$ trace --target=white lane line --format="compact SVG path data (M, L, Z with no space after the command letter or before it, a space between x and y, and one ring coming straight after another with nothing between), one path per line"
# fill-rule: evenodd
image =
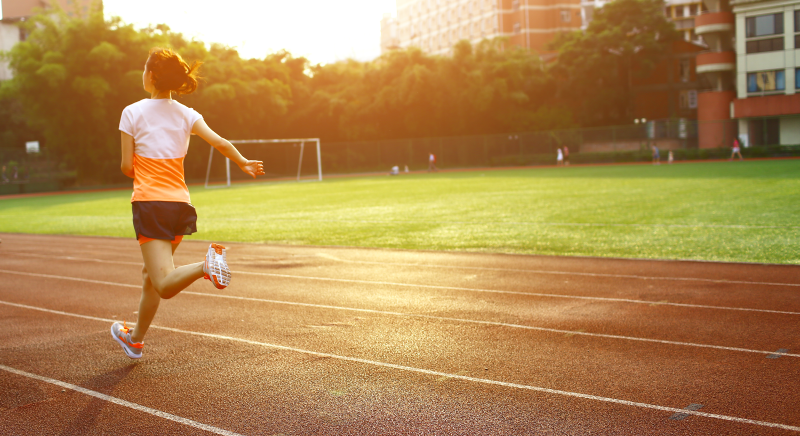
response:
M516 272L548 275L577 276L630 279L654 281L662 280L669 281L703 282L708 283L777 286L800 287L800 283L759 282L753 281L714 279L683 277L646 276L621 274L597 273L545 270L500 268L468 266L458 266L427 264L368 261L342 259L335 256L321 253L315 255L302 257L320 257L344 263L358 263L376 265L404 266L450 269L460 269L505 272ZM116 261L93 258L86 258L70 256L57 256L28 253L12 253L16 255L67 260L143 266L143 262ZM273 257L247 256L243 259L249 260Z
M739 311L791 315L800 315L800 312L783 311L764 309L746 308L679 303L602 297L595 297L541 293L495 290L430 285L410 284L391 282L372 281L304 276L240 271L233 271L236 274L266 276L317 281L325 281L406 287L412 287L430 289L453 290L488 293L507 294L526 296L585 300L609 302L656 305L706 309ZM22 275L46 278L60 279L135 288L141 288L141 285L132 285L62 276L6 270L0 269L0 273Z
M93 258L87 258L71 256L63 256L45 255L30 253L13 253L13 255L43 258L77 261L99 263L119 264L124 265L131 265L142 266L144 265L143 261L141 262L134 262L113 260L109 260Z
M124 400L62 381L23 371L4 365L0 364L0 369L17 375L27 377L64 388L72 390L121 406L169 420L191 427L220 435L229 436L242 436L241 434L232 432L175 415Z
M462 323L469 323L530 330L573 335L645 342L673 345L716 349L728 351L744 352L768 355L775 355L775 351L756 350L743 348L664 340L616 335L557 329L489 321L475 320L419 314L347 307L307 303L293 302L227 295L183 291L182 294L188 294L200 296L267 303L348 311L405 317L412 317ZM787 353L780 350L782 356L800 357L800 354Z
M490 321L475 320L409 313L386 311L338 306L295 302L228 295L213 294L189 291L182 291L181 294L209 297L224 298L245 301L253 301L266 303L351 311L406 317L412 317L441 320L445 321L488 325L574 335L636 341L714 349L772 355L773 351L754 350L744 348L673 341L617 335L594 333L547 328ZM60 279L106 285L140 289L141 286L52 275L34 273L14 272L0 270L0 272L51 279ZM800 357L800 354L786 353L781 355L792 357Z
M152 328L178 333L211 338L294 352L308 355L364 364L439 377L444 377L478 383L533 391L543 393L583 399L675 413L682 413L733 422L800 432L800 427L777 423L748 419L725 415L708 413L631 401L574 392L473 377L430 370L358 358L319 352L281 345L268 343L221 335L183 330L174 328L151 325ZM8 302L0 300L0 304L44 312L105 322L116 322L114 320L71 313L32 306Z
M405 287L410 287L431 289L452 290L487 293L508 294L528 296L588 300L612 302L670 306L694 308L740 311L795 315L800 315L800 312L783 311L764 309L746 308L679 303L604 297L597 297L527 292L496 290L458 287L414 284L392 282L374 281L306 276L240 271L234 271L235 274L253 275L321 281L327 281Z
M63 280L74 281L97 284L113 286L125 287L141 289L143 285L134 285L112 282L95 280L63 276L46 274L4 270L0 269L0 273L45 278Z
M318 252L316 256L344 263L355 263L375 265L402 266L451 269L459 269L493 271L502 272L514 272L555 275L578 276L648 280L683 281L693 281L726 284L741 284L796 287L800 287L800 284L790 283L764 282L733 280L680 277L670 277L648 276L617 274L576 272L545 270L523 269L499 268L467 266L458 266L412 263L383 262L341 259L335 256Z

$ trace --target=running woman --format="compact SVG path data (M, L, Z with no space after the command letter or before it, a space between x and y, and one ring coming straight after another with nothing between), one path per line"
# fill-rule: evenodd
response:
M229 286L231 274L226 262L226 248L213 242L209 247L205 261L174 268L173 255L184 236L196 232L197 214L191 203L188 189L185 183L183 163L187 151L191 134L197 134L252 177L264 174L262 161L246 160L233 145L209 128L199 113L172 99L173 94L189 94L197 89L197 70L201 63L196 62L190 67L180 56L169 49L154 48L149 51L142 78L144 90L150 93L150 97L130 105L123 110L120 123L122 156L121 171L133 180L132 208L134 229L143 255L144 267L142 271L143 283L137 322L133 329L117 322L111 326L111 333L129 358L137 359L142 356L143 340L156 313L161 299L170 299L200 278L207 278L218 290Z

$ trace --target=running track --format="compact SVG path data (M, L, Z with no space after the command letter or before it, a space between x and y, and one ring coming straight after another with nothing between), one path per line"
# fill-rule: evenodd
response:
M163 301L140 361L129 360L108 333L112 320L135 321L139 295L141 257L134 239L2 234L0 260L0 434L40 435L129 434L358 435L392 434L429 435L800 435L800 267L788 266L452 253L244 244L230 244L229 261L234 271L232 286L222 292L201 280L172 300ZM201 260L208 244L187 240L176 253L176 265Z

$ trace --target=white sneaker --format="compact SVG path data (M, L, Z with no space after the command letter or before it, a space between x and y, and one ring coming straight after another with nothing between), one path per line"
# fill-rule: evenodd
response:
M203 278L210 280L217 289L225 289L230 283L231 277L231 273L226 262L226 247L212 242L209 247L204 263L203 270L205 274Z
M114 322L111 327L111 332L112 336L119 344L123 349L127 356L133 359L138 359L142 357L143 343L134 343L131 339L131 329L127 328L126 323L121 324L118 322Z

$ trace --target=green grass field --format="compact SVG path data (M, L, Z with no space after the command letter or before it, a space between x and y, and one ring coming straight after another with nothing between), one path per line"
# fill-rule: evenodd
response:
M199 214L198 231L192 238L204 240L515 253L671 259L688 259L800 264L800 222L800 160L781 160L682 164L547 168L331 179L321 183L276 183L242 184L229 189L206 190L201 187L191 187L192 200ZM0 232L10 232L133 237L128 190L0 200Z

